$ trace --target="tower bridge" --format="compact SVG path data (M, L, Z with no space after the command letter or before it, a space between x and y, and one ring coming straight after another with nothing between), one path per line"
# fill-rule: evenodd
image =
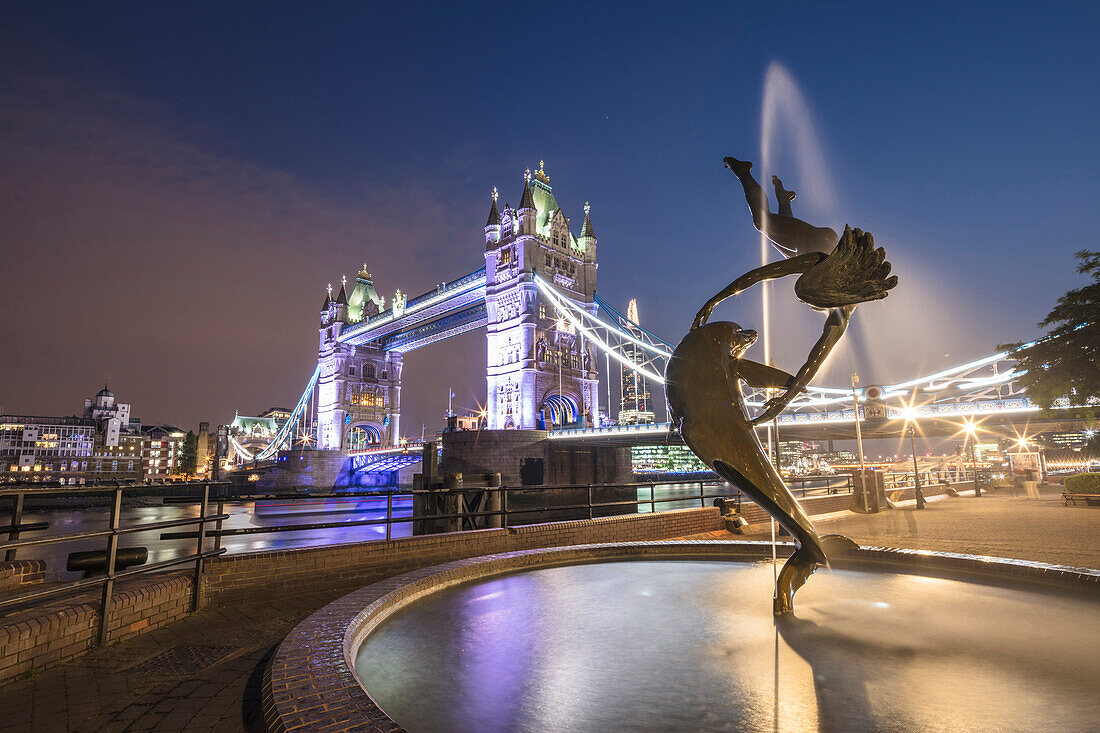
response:
M489 430L545 430L554 444L621 446L679 441L667 424L599 425L598 357L610 373L612 359L635 390L635 412L647 413L647 383L661 384L674 345L641 327L633 310L624 315L597 296L597 240L586 202L582 225L575 230L556 200L542 163L538 170L525 172L519 206L501 205L494 187L482 245L484 264L468 274L411 298L398 290L389 303L377 291L366 265L334 295L331 286L321 308L317 366L291 416L269 445L253 454L231 439L236 454L250 461L269 459L279 450L297 442L354 456L365 466L413 463L413 450L387 451L400 445L401 378L404 354L480 328L487 335L486 422ZM776 424L791 439L845 438L854 435L857 405L865 437L896 435L903 424L919 423L927 435L957 431L960 421L979 419L1002 425L1024 425L1039 411L1016 384L1015 362L1002 352L929 375L897 383L855 389L812 386L792 401ZM1081 410L1064 399L1043 421L1083 425ZM764 390L746 390L749 408L760 408L768 397Z
M403 354L476 329L485 328L487 353L487 421L489 429L527 429L595 426L599 400L595 347L577 332L562 324L557 310L540 291L535 279L553 283L556 297L589 314L596 315L596 238L586 203L582 227L574 235L569 218L555 200L549 177L541 165L537 172L526 171L519 207L500 206L495 188L483 234L484 266L465 276L410 299L398 290L388 308L365 266L349 289L345 281L336 296L326 296L321 312L316 405L318 447L325 449L354 450L370 445L396 445L400 435L400 397Z

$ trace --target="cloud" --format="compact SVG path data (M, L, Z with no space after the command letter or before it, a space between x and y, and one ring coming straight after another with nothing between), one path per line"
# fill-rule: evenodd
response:
M107 376L140 417L189 425L232 419L232 409L252 410L294 401L315 360L317 317L325 284L367 262L384 293L397 287L414 292L477 267L478 252L437 246L454 217L446 204L422 185L366 181L353 190L330 191L290 173L224 153L146 101L55 80L9 75L0 79L0 254L5 283L0 298L5 315L0 331L5 357L0 363L0 403L5 411L70 415Z

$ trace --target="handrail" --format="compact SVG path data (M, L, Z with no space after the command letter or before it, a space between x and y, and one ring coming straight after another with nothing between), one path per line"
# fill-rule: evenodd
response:
M0 598L0 609L15 606L19 606L29 601L104 584L108 579L117 580L157 571L171 566L193 562L200 556L196 555L188 555L113 573L110 577L106 575L49 585L29 591ZM215 549L202 552L202 557L213 557L225 554L226 548Z
M652 513L658 506L672 502L699 501L703 507L708 499L735 498L739 507L744 495L740 490L721 479L698 480L673 482L657 481L610 484L576 484L541 486L470 486L434 489L394 489L305 494L257 494L233 498L245 501L284 500L292 507L298 500L387 498L386 517L378 518L297 524L258 526L228 529L217 529L209 534L218 538L236 536L368 526L401 524L452 519L475 521L482 518L501 517L503 526L507 526L509 517L519 515L565 512L587 509L590 517L599 509L629 506L642 507L648 505ZM437 498L478 493L499 494L501 509L420 514L397 517L393 516L392 498L425 496ZM550 504L514 509L507 500L508 494L518 492L550 492L587 490L589 499L584 503ZM650 488L649 497L614 501L592 501L592 492L609 489L641 489ZM657 485L699 486L699 492L688 496L655 497L654 490ZM821 486L801 489L803 499L808 497L806 491L819 491L821 496L836 495L841 487L852 493L852 483L849 475L842 484L838 481ZM197 532L162 532L161 540L197 538ZM196 499L183 497L165 497L165 504L194 504ZM704 489L707 485L728 487L736 493L707 493ZM219 506L227 499L219 498Z
M29 547L63 543L112 535L122 535L193 524L213 522L230 518L228 514L209 515L204 518L187 518L149 523L115 530L109 529L56 535L26 540L12 541L0 544L0 551ZM191 503L198 503L198 499Z
M436 513L395 518L389 515L385 518L289 525L258 526L219 530L208 533L212 536L235 536L295 531L301 531L387 524L398 524L445 519L474 519L483 517L506 516L547 512L573 511L580 509L596 509L623 506L637 506L719 498L732 498L727 494L704 494L686 496L600 502L591 502L563 505L547 505L530 508L459 512L455 513ZM511 487L474 487L463 489L447 489L429 492L437 496L475 491L504 492L517 490ZM176 533L162 533L161 540L194 538L199 535L195 532L180 532Z
M192 562L196 563L193 605L198 609L200 601L202 562L227 552L221 545L222 537L380 525L386 525L386 539L391 538L393 525L420 522L445 522L454 531L484 525L506 527L516 519L541 514L586 512L590 518L606 510L634 506L639 513L646 506L653 513L674 502L697 502L700 507L717 498L734 499L739 507L743 498L740 490L717 477L688 480L659 480L604 484L567 484L548 486L464 486L440 489L396 489L311 493L233 493L228 482L202 482L69 487L11 486L0 489L0 496L13 496L16 506L7 542L0 543L0 549L12 560L19 549L107 538L107 566L105 575L60 583L0 598L0 610L44 598L98 586L103 588L100 622L100 642L106 642L106 627L115 581ZM222 522L232 517L225 510L225 502L282 500L294 505L302 500L385 498L385 517L347 521L232 528L222 528ZM20 523L24 498L73 494L111 494L110 528L19 540L20 531L29 531ZM161 532L159 540L198 539L194 553L122 571L115 570L118 541L122 535L194 526L194 530ZM121 527L121 505L123 493L170 487L181 490L200 490L198 496L163 496L164 504L200 504L198 516L149 522L133 522ZM422 497L445 498L457 495L464 497L456 504L460 511L452 511L450 505L434 504L436 511L425 513L395 516L393 497ZM562 491L587 492L564 505L540 500L537 506L516 506L517 496L540 495L545 498ZM812 490L831 495L843 487L851 492L851 478L843 476L815 478L824 485L800 489L803 497ZM659 497L655 495L656 486L699 487L686 495ZM637 493L631 498L597 501L597 494L610 489ZM208 536L214 542L213 550L204 546ZM211 512L210 501L216 503L217 511ZM465 500L475 501L475 505L467 506ZM482 493L481 504L474 495Z
M40 483L34 482L0 484L0 496L11 496L21 494L26 496L49 495L65 495L77 493L96 494L111 494L119 486L125 491L136 490L145 490L161 488L171 488L175 490L190 488L215 487L230 487L231 483L227 481L189 481L181 482L131 483L125 484L114 482L109 484L93 485L88 484L74 485L44 486Z
M150 485L117 483L112 486L96 486L4 488L0 492L0 496L12 496L13 504L7 542L0 545L8 561L13 561L19 548L59 544L86 539L106 538L105 575L57 583L44 587L0 597L0 609L17 607L40 599L101 586L102 592L97 640L100 646L106 644L115 581L129 578L192 562L195 566L192 590L192 608L197 611L201 604L202 568L205 560L227 552L217 543L210 551L204 547L206 524L216 522L220 528L221 521L228 518L219 501L219 511L212 515L209 511L210 486L229 486L225 483L193 482L175 486L201 489L199 516L121 526L121 506L124 492L147 489ZM24 528L22 517L26 496L68 495L73 493L89 493L110 494L112 498L108 529L55 535L27 540L18 539ZM123 534L196 525L198 542L194 553L123 571L116 571L118 540Z

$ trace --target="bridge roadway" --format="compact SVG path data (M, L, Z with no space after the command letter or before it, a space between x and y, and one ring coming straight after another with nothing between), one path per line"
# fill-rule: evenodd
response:
M340 334L339 341L353 345L376 344L385 350L405 353L444 339L459 335L485 326L487 322L485 302L486 272L483 267L459 279L441 284L435 289L408 300L401 309L390 308L347 329Z
M1025 399L1006 400L917 407L913 420L921 436L938 438L963 437L963 421L972 419L978 427L978 438L1028 436L1043 432L1082 430L1086 428L1087 416L1082 408L1061 408L1045 414ZM627 446L683 444L681 436L670 428L669 422L637 425L623 425L586 429L568 429L550 432L549 439L580 445ZM836 440L855 439L855 424L852 410L827 413L782 414L779 419L779 430L783 440ZM396 470L421 462L423 446L418 442L394 448L373 448L348 454L356 464L356 470ZM899 438L906 436L907 423L900 410L891 407L887 419L861 419L861 434L866 439Z
M954 405L950 407L971 409L921 413L920 408L914 419L920 436L942 438L964 435L963 422L973 418L979 440L984 436L1015 437L1051 431L1085 430L1087 420L1083 410L1076 408L1059 409L1049 413L1042 413L1029 403L1020 409L982 409L983 402ZM646 425L628 425L589 429L569 429L551 432L549 439L587 445L611 445L620 446L682 444L683 440L666 422ZM855 439L855 422L849 409L843 413L809 413L780 416L778 427L783 440L834 440ZM899 438L907 435L907 422L900 414L884 419L860 419L861 436L866 439ZM997 402L1029 402L1024 398Z

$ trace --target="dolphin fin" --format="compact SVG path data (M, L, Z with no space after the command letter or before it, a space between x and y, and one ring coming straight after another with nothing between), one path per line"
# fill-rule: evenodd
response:
M777 617L793 612L793 595L821 565L812 551L804 546L796 549L786 562L778 575L773 603L773 612ZM820 536L820 546L827 558L842 554L849 551L858 549L859 545L849 538L842 535L832 534Z
M822 548L828 558L843 554L847 552L859 549L859 545L848 537L838 534L822 535L820 538Z
M737 376L755 388L763 388L786 389L794 382L795 377L780 369L742 358L737 362Z
M781 616L793 612L793 595L805 583L808 578L820 565L812 551L807 546L797 547L793 554L789 557L778 575L773 602L773 611L775 616Z

